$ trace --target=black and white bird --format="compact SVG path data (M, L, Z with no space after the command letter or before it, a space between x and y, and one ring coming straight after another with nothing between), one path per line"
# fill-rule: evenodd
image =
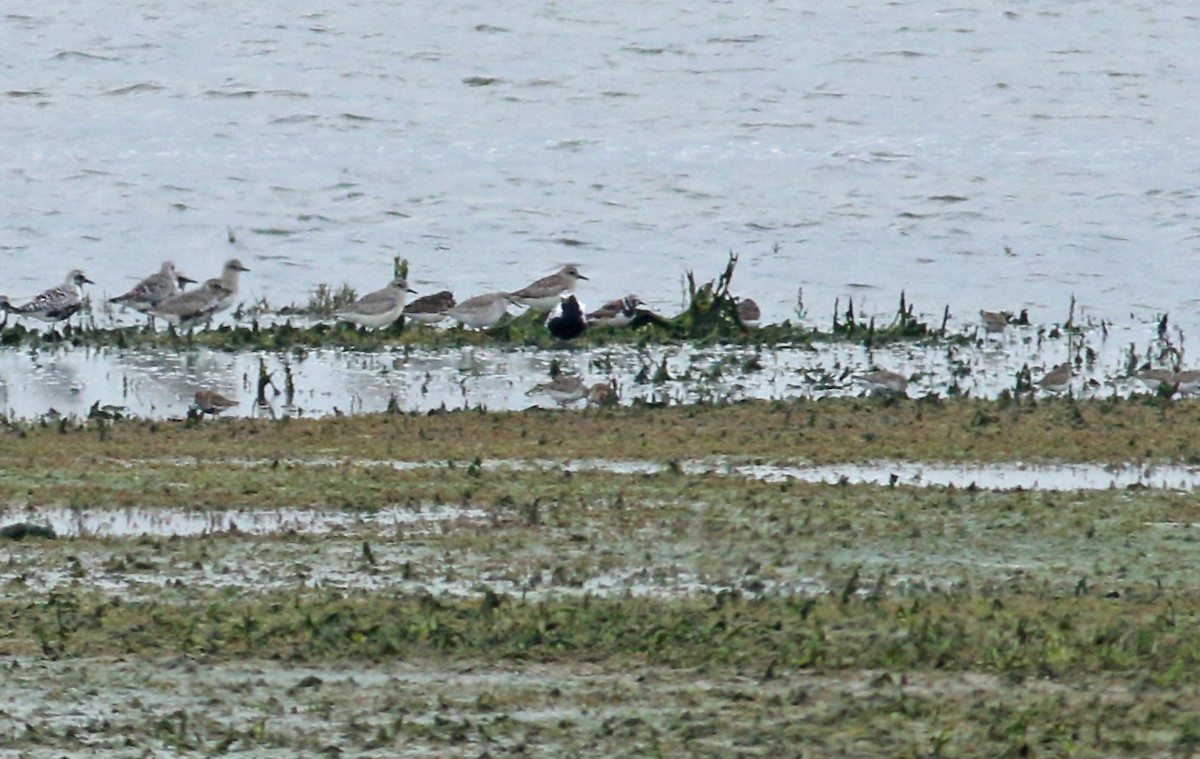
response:
M637 295L631 294L622 298L611 301L586 316L586 320L589 326L605 326L622 327L627 326L632 322L643 303Z
M62 284L41 293L25 304L18 306L11 303L7 296L0 295L0 306L6 313L18 316L35 318L45 322L52 323L67 319L79 311L82 305L82 284L95 284L84 275L81 270L74 269L67 276Z
M562 340L571 340L581 335L586 329L588 324L581 305L574 294L571 294L561 300L547 318L545 324L551 335Z

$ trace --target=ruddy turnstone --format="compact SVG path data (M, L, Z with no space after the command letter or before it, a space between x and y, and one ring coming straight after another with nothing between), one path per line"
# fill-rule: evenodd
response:
M1066 361L1044 374L1036 383L1038 388L1049 393L1056 394L1069 390L1073 374L1071 363Z
M196 281L179 273L173 263L169 260L163 262L159 271L144 278L123 295L108 299L110 303L123 305L149 316L152 328L154 317L149 312L156 304L182 293L181 286Z
M623 327L629 325L635 317L639 307L644 304L636 295L631 294L622 298L608 302L604 306L586 315L586 320L589 326L602 326Z
M527 396L540 392L544 393L559 405L564 407L574 402L589 397L590 389L581 378L575 375L560 373L548 382L539 384L526 392Z
M905 375L896 372L884 370L876 370L855 377L867 386L868 390L881 393L899 395L906 395L908 379Z
M551 311L558 304L565 293L571 293L575 291L578 280L588 278L581 274L577 265L568 264L554 274L542 278L521 289L508 294L511 301L529 308L534 311L545 312Z
M404 308L407 293L412 292L405 278L396 278L383 288L365 295L335 314L338 318L372 329L376 329L390 325L399 317Z
M443 320L446 316L446 311L456 305L455 299L451 291L445 290L432 294L423 296L406 305L403 310L404 317L426 324L433 324Z
M216 417L224 411L234 407L238 405L237 401L232 400L220 394L213 391L202 390L196 392L194 397L193 408L198 410L203 414L208 414Z
M491 327L507 314L507 308L510 302L508 295L502 292L494 292L473 297L446 310L445 315L469 327L476 329Z
M584 316L582 307L573 293L564 297L546 319L545 324L551 335L562 340L571 340L581 335L588 326Z
M211 321L214 314L221 310L221 304L229 295L218 277L208 280L196 289L184 292L160 302L146 312L182 329L189 329L197 325Z
M92 280L88 279L81 270L74 269L67 276L61 285L44 291L25 304L19 306L13 305L6 296L0 296L0 308L19 317L31 317L50 323L65 320L79 311L82 304L82 284L93 284Z

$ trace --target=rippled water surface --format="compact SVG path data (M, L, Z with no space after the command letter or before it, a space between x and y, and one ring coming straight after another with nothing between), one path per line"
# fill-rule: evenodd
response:
M384 2L231 5L189 0L147 0L113 13L109 3L85 2L10 7L0 19L3 200L0 292L27 297L81 265L97 282L94 295L117 295L169 255L193 276L211 277L231 252L250 265L243 297L278 304L303 301L320 281L371 290L387 278L395 254L410 259L416 290L451 288L461 296L522 286L567 260L585 264L584 300L597 303L633 290L662 310L678 305L683 271L715 276L730 249L742 254L734 289L761 302L768 322L793 318L800 287L812 321L826 322L835 298L852 298L870 313L890 311L901 288L926 312L1029 307L1036 322L1062 321L1072 292L1085 313L1121 321L1169 310L1190 331L1197 232L1195 208L1199 13L1187 2L1022 2L973 8L929 2L874 4L723 3Z

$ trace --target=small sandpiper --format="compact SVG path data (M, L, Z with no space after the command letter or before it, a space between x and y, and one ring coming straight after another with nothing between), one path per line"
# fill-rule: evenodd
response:
M208 414L214 417L218 416L223 412L238 405L237 401L233 400L213 391L202 390L196 392L192 406L203 414Z
M1004 333L1011 319L1011 313L1000 311L994 311L980 310L980 318L987 335L1002 334Z
M1192 395L1200 390L1200 370L1182 370L1175 375L1175 380L1177 384L1177 390L1181 395L1188 396Z
M570 340L582 335L588 325L583 313L583 308L573 293L564 297L546 319L545 324L551 335L562 340Z
M218 285L225 294L218 300L214 313L226 310L233 305L237 296L239 285L240 273L251 271L235 258L227 261L224 266L220 277L207 280L206 285L211 283ZM220 292L211 288L209 292Z
M602 406L615 405L617 399L614 384L609 382L597 382L589 388L587 396L587 406Z
M739 320L743 326L756 326L761 318L761 311L757 303L752 299L741 299L736 302L736 309Z
M628 326L636 317L639 307L644 305L637 295L631 294L622 298L608 302L604 306L586 315L586 320L589 326L604 326L621 327Z
M1144 386L1152 392L1158 392L1160 387L1165 386L1173 392L1178 388L1179 382L1179 376L1175 371L1168 369L1146 369L1136 373L1134 377L1140 381Z
M506 315L508 306L510 302L508 295L502 292L494 292L473 297L446 310L445 315L471 328L480 329L491 327Z
M545 393L560 406L565 407L574 402L588 397L591 391L581 378L575 375L560 373L549 382L540 384L527 391L526 395L532 395L539 392Z
M170 324L181 329L189 329L198 325L208 323L221 308L221 303L230 295L218 278L208 280L196 289L181 293L158 303L146 312L152 316L161 318Z
M395 278L385 288L369 293L335 314L338 318L372 329L378 329L393 324L403 311L407 294L412 292L405 278Z
M870 391L880 393L895 395L906 395L908 379L905 375L896 372L884 370L877 370L855 377L865 384Z
M575 291L578 280L588 278L580 273L578 265L568 264L554 274L544 277L517 291L508 294L513 302L539 312L549 312L558 305L563 295Z
M150 328L154 327L154 316L149 311L159 303L177 295L182 291L182 286L196 281L179 273L173 263L168 260L163 262L159 271L142 279L131 289L122 295L109 299L110 303L124 305L148 316L150 320Z
M1039 389L1052 394L1062 393L1070 388L1073 374L1072 367L1070 362L1066 362L1059 365L1045 374L1036 383Z
M84 275L81 270L74 269L67 276L61 285L44 291L22 306L14 306L6 296L0 295L0 308L19 317L26 316L38 319L45 322L52 323L67 319L79 311L82 305L82 284L95 284Z
M446 311L457 304L451 291L444 290L433 294L423 296L406 305L403 310L404 317L425 324L434 324L443 320L446 316Z

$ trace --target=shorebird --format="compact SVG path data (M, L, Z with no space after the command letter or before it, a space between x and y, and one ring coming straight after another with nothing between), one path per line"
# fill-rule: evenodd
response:
M623 327L629 325L635 317L639 306L643 305L642 301L633 293L622 298L611 301L586 316L586 320L589 326L602 326Z
M238 405L237 401L232 400L220 394L213 391L202 390L196 392L194 397L193 408L198 410L203 414L208 414L215 417L224 411L234 407Z
M908 379L905 375L895 372L884 370L877 370L855 377L867 386L868 390L881 393L899 395L906 395Z
M986 334L990 335L995 334L1002 334L1006 329L1009 323L1011 316L1008 312L1003 312L980 310L980 317Z
M196 281L179 273L173 263L168 260L163 262L159 271L142 279L131 289L122 295L109 299L110 303L124 305L148 316L152 328L154 323L154 316L149 311L159 303L177 295L182 291L182 285Z
M612 385L607 382L597 382L588 390L587 399L588 406L603 406L613 404L616 402L615 392Z
M539 312L549 312L560 302L562 294L575 292L578 280L588 278L581 274L577 265L568 264L554 274L542 278L519 290L508 294L513 302Z
M439 292L418 298L404 307L403 313L406 318L426 324L433 324L443 320L446 315L446 311L456 305L455 299L451 291L444 290Z
M1175 376L1175 380L1177 384L1177 391L1183 395L1191 395L1200 390L1200 370L1184 370L1179 372Z
M1036 383L1039 389L1049 393L1056 394L1069 390L1072 378L1072 367L1070 362L1066 362L1059 365L1045 374Z
M412 292L405 278L395 278L385 288L369 293L335 314L340 318L368 328L375 329L388 326L396 320L404 309L407 293Z
M737 300L736 307L738 317L743 326L753 326L757 324L761 318L761 311L757 303L751 299Z
M1179 376L1175 371L1167 369L1148 369L1137 372L1134 376L1137 379L1152 392L1157 392L1162 385L1176 389L1180 383Z
M559 405L564 407L574 402L588 397L591 391L581 378L575 375L559 374L549 382L539 384L527 391L526 395L532 395L539 392L545 393Z
M546 319L545 324L551 335L562 340L571 340L582 334L588 326L584 316L582 307L573 293L564 297Z
M475 329L489 328L506 315L509 302L509 296L502 292L495 292L473 297L445 311L445 315Z
M88 279L81 270L74 269L67 276L61 285L44 291L22 306L13 305L7 296L0 295L0 307L7 313L20 317L25 316L35 318L45 322L52 323L67 319L79 311L82 305L82 284L93 284L92 280Z
M152 316L164 319L171 325L184 329L189 329L199 324L210 322L214 314L221 310L221 304L230 295L218 278L208 280L201 286L193 290L184 292L160 302L146 312Z
M204 285L214 284L219 286L225 293L217 303L214 313L226 310L233 305L237 295L239 286L240 273L251 271L235 258L227 261L224 266L220 277L207 280ZM219 292L213 288L210 292Z

